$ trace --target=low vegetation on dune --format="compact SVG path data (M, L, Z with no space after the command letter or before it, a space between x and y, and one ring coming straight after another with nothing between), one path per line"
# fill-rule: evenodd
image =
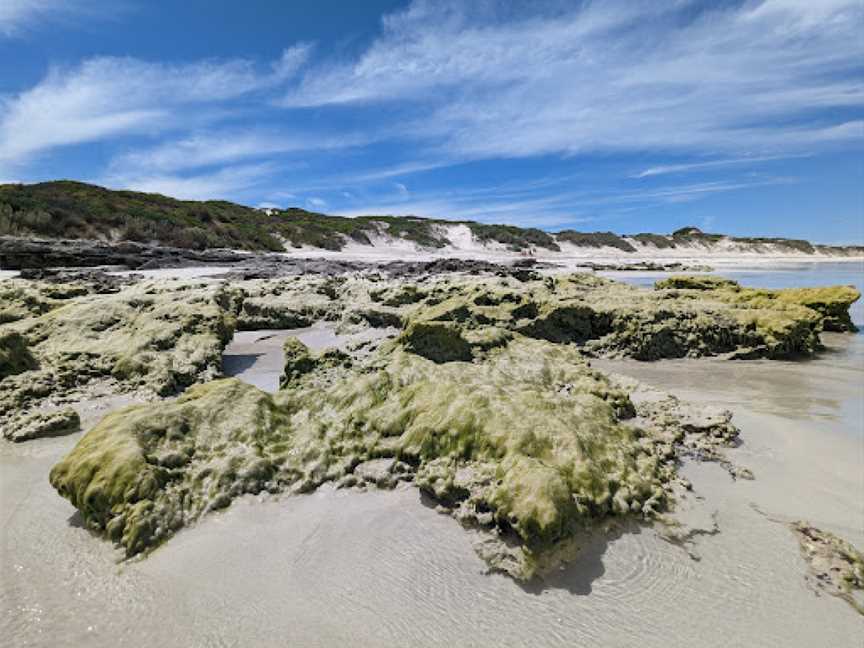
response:
M647 292L591 275L441 275L416 284L369 273L332 277L299 277L231 282L134 282L100 294L81 282L54 284L13 280L15 319L0 326L6 357L32 357L0 379L4 412L16 412L0 421L7 437L18 440L74 431L78 418L55 407L93 384L110 392L137 391L152 401L109 414L51 471L51 484L80 510L87 526L118 543L128 555L146 552L192 521L246 493L304 493L328 481L341 486L413 483L445 510L485 538L481 555L490 565L523 580L546 570L578 547L581 531L624 518L650 519L673 504L680 458L691 455L723 461L722 451L737 435L728 414L689 410L671 396L641 404L631 396L635 387L591 369L587 357L619 354L640 359L710 355L786 357L819 349L819 332L858 296L840 288L805 291L753 291L730 282L680 278ZM327 319L344 331L386 326L390 338L352 348L313 353L292 337L285 345L285 368L280 391L272 395L234 379L219 379L221 353L234 329L297 326Z
M517 253L560 252L568 246L633 254L646 247L663 250L692 247L761 253L864 255L864 248L815 246L805 241L789 239L733 237L703 232L695 227L680 228L671 235L644 233L626 237L609 232L579 232L568 229L556 233L510 225L401 216L371 215L352 218L321 214L297 208L277 209L257 209L224 201L184 201L156 194L113 190L74 181L57 181L28 185L14 184L0 185L0 236L28 238L81 239L116 242L127 241L198 251L229 248L237 250L269 252L308 247L339 252L348 244L369 245L383 241L399 241L433 251L452 245L452 226L466 227L477 244Z
M599 232L589 233L579 232L572 230L565 230L557 233L556 237L559 241L570 243L577 246L595 248L608 247L615 248L624 252L635 252L636 248L630 243L623 238L611 232Z

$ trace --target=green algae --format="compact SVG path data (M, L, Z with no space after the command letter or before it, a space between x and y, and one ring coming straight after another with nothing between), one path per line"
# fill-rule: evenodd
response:
M116 540L131 555L155 545L207 510L223 506L239 495L263 490L301 492L344 477L369 459L392 457L413 469L404 476L441 501L462 507L462 519L492 517L490 524L515 533L524 545L523 578L531 577L535 559L595 520L617 515L650 515L666 506L665 485L675 469L659 460L637 430L620 422L633 412L626 395L589 368L577 351L523 338L489 352L485 361L436 363L394 346L363 370L344 368L328 382L297 381L274 397L231 379L193 387L175 401L131 408L105 417L51 473L51 483L81 511L89 526Z
M814 527L804 521L797 521L789 525L798 538L801 553L807 564L814 579L812 583L814 587L846 601L860 614L864 616L864 605L861 595L864 590L864 555L850 543L834 534Z
M132 555L157 544L206 510L224 506L236 495L278 488L278 480L274 481L277 466L284 458L287 416L276 407L268 394L231 378L193 387L175 401L129 407L108 415L82 438L70 454L52 469L49 477L51 484L79 510L88 527L109 537L124 547L127 554Z

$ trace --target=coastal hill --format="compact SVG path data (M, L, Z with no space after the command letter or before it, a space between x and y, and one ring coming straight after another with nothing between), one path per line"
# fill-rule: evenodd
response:
M224 248L254 251L279 251L314 248L335 251L372 247L412 247L423 251L476 250L522 253L623 253L651 255L756 254L791 256L811 255L844 257L864 255L863 246L826 246L795 239L738 237L703 232L695 227L684 227L669 235L649 233L621 235L610 232L582 232L567 230L551 233L539 229L465 221L377 215L350 217L332 216L296 208L280 209L259 209L224 201L184 201L160 195L129 191L117 191L74 181L58 181L35 184L0 184L0 236L8 237L140 242L193 250Z

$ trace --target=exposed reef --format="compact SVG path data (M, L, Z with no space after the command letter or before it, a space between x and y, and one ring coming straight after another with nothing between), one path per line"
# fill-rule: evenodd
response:
M481 529L500 542L501 550L487 554L491 566L524 580L545 570L567 541L599 520L622 516L648 518L667 508L678 461L664 434L624 423L636 414L626 392L613 386L603 375L592 370L576 349L521 337L490 353L484 362L432 362L393 344L360 368L345 367L327 377L317 372L310 357L294 344L289 345L288 389L269 395L232 378L194 387L173 402L133 407L105 417L51 473L51 483L80 510L88 526L118 542L130 556L159 543L183 525L247 492L306 492L327 481L391 485L397 481L412 481L462 522ZM700 431L707 439L726 439L709 424ZM717 423L728 431L727 419Z
M592 369L591 356L627 356L642 360L717 355L778 358L817 352L822 328L843 326L844 309L859 296L853 289L833 288L802 291L754 291L726 281L680 278L655 290L640 289L588 274L542 276L532 267L479 266L455 263L268 279L187 281L132 280L114 285L77 276L4 281L6 321L0 327L6 373L0 380L0 425L11 432L40 428L42 412L53 412L87 386L99 383L108 393L137 392L152 401L106 415L51 472L51 484L80 510L86 526L118 543L128 555L145 552L212 509L222 508L244 493L305 493L328 481L342 486L414 483L446 512L483 535L481 555L491 566L522 580L542 573L573 553L582 532L620 519L650 520L673 505L683 458L721 462L735 478L753 476L726 460L723 449L738 443L729 412L692 408L668 394L647 393L642 385ZM274 396L234 379L221 379L221 353L236 329L300 328L322 320L343 331L381 330L374 341L349 350L314 352L289 337L280 389ZM34 436L74 429L71 414L64 425L46 422Z

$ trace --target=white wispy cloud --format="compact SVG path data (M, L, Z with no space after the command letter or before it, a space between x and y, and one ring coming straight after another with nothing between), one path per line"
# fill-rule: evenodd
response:
M102 19L124 12L127 8L126 3L122 0L118 0L110 3L91 0L1 0L0 5L0 36L15 36L23 31L40 24L48 24L73 18Z
M793 158L810 157L809 153L798 155L785 155L749 157L709 160L709 161L678 164L660 165L647 168L630 176L637 179L661 175L709 169L732 166L753 164L770 161L783 160Z
M502 3L417 2L384 20L382 34L358 59L309 67L301 83L282 100L289 107L400 102L413 122L407 130L436 143L436 148L460 159L600 151L671 150L727 152L791 150L804 144L846 141L856 136L856 122L828 113L821 122L802 127L794 118L817 110L864 107L864 89L856 72L864 55L864 41L857 32L864 19L864 6L859 0L832 0L823 4L794 0L768 1L700 6L692 2L662 3L623 2L581 3L569 11L518 17Z
M189 127L207 119L207 111L213 111L214 118L233 99L278 85L296 71L302 51L295 48L290 50L269 70L260 71L248 60L206 61L174 65L148 62L130 58L107 57L90 59L73 68L53 67L38 85L15 96L3 98L0 102L0 162L22 164L42 152L56 147L137 134L152 134Z
M351 216L375 214L411 215L452 220L477 220L481 222L516 224L526 226L551 228L592 222L600 209L605 215L630 212L635 208L695 201L711 195L797 182L794 178L770 177L669 185L650 189L612 192L604 189L578 190L555 190L536 182L514 182L498 185L452 190L444 192L426 191L411 196L397 197L392 196L335 209L334 213Z

